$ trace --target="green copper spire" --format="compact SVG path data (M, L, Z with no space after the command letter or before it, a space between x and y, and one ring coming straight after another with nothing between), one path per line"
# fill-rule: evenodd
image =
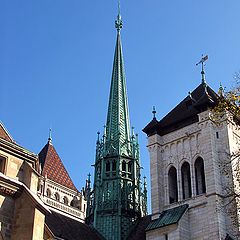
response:
M96 144L96 155L94 167L95 168L93 190L88 192L87 197L87 214L86 223L92 226L103 235L106 240L121 240L126 239L130 231L138 219L147 214L147 198L146 183L144 181L143 192L140 172L141 168L139 158L139 150L138 137L133 128L130 137L130 125L126 85L126 81L120 32L122 28L122 22L120 12L120 4L118 1L118 15L115 24L117 31L117 38L113 63L113 67L106 124L102 138L100 138L98 133Z
M128 104L126 86L126 78L125 74L122 47L121 40L120 31L122 27L122 22L120 12L120 5L119 7L118 15L115 24L117 31L117 38L114 57L111 84L109 101L106 128L106 140L109 144L108 149L111 152L114 148L115 153L127 155L129 150L130 132L130 128Z

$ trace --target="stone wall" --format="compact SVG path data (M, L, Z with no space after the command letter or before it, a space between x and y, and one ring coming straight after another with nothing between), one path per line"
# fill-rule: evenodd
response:
M18 239L25 240L39 240L43 239L44 227L45 215L40 211L36 208L36 206L29 197L26 192L23 192L20 197L15 200L14 220L13 227L12 236L12 240L20 240Z
M10 240L11 238L11 233L13 228L12 223L13 225L14 209L14 199L8 196L4 196L0 195L0 230L4 238L4 240Z
M226 119L219 124L215 124L209 119L210 113L208 110L199 114L199 122L190 125L163 136L155 135L149 137L148 142L148 147L150 155L151 183L152 209L153 219L157 218L162 210L183 204L188 203L189 205L188 217L190 226L190 231L189 233L190 239L220 239L225 237L227 233L234 232L230 230L231 221L227 215L219 210L219 205L222 200L220 196L224 193L224 183L233 186L231 177L226 178L222 173L221 164L226 159L226 155L239 147L235 143L237 138L239 142L239 131L233 123ZM197 185L198 181L195 169L196 167L195 162L200 156L203 160L204 166L204 172L206 187L206 193L197 194ZM175 168L177 172L177 183L178 201L175 203L170 203L169 196L169 189L168 174L171 167ZM182 166L186 161L190 167L190 185L192 196L184 199L183 190L182 173ZM171 239L183 239L179 236L178 238Z

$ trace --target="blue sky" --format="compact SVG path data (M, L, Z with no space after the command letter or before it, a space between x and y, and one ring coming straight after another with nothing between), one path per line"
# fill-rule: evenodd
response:
M117 13L117 0L98 1L94 0L0 0L0 118L16 141L21 145L37 154L47 141L49 128L53 128L53 143L77 187L81 188L84 184L87 173L93 170L91 166L94 162L96 134L98 130L102 131L106 120L107 108L116 35L114 23ZM147 175L149 186L149 157L146 147L147 141L142 129L152 118L151 110L153 105L156 106L158 120L167 113L192 90L201 82L200 68L195 66L203 54L209 54L209 59L206 66L206 77L208 84L217 91L220 82L228 88L234 84L233 74L240 69L240 33L239 29L240 17L240 0L184 0L180 1L166 0L122 0L121 7L123 22L122 38L126 72L131 122L139 136L141 151L141 160L144 167L142 175Z

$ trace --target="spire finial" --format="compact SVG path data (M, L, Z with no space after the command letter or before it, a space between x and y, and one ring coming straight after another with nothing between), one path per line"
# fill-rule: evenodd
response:
M220 97L224 97L224 89L221 82L220 81L220 86L218 92L218 93Z
M156 119L156 110L154 105L153 108L152 112L153 116L153 119Z
M48 142L51 143L52 141L52 129L50 127L49 132Z
M91 174L89 172L88 177L88 182L90 182Z
M205 75L204 66L204 62L208 60L208 55L204 56L202 53L202 58L201 59L196 65L202 64L200 65L202 65L202 69L201 73L202 77L202 84L206 85Z
M117 18L115 22L115 26L118 32L120 32L120 31L122 27L122 22L120 8L120 0L118 0L118 13Z

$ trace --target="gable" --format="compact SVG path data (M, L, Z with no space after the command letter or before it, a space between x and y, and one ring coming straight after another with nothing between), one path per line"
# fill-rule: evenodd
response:
M5 140L10 142L14 142L12 138L2 123L0 121L0 138L4 139Z

